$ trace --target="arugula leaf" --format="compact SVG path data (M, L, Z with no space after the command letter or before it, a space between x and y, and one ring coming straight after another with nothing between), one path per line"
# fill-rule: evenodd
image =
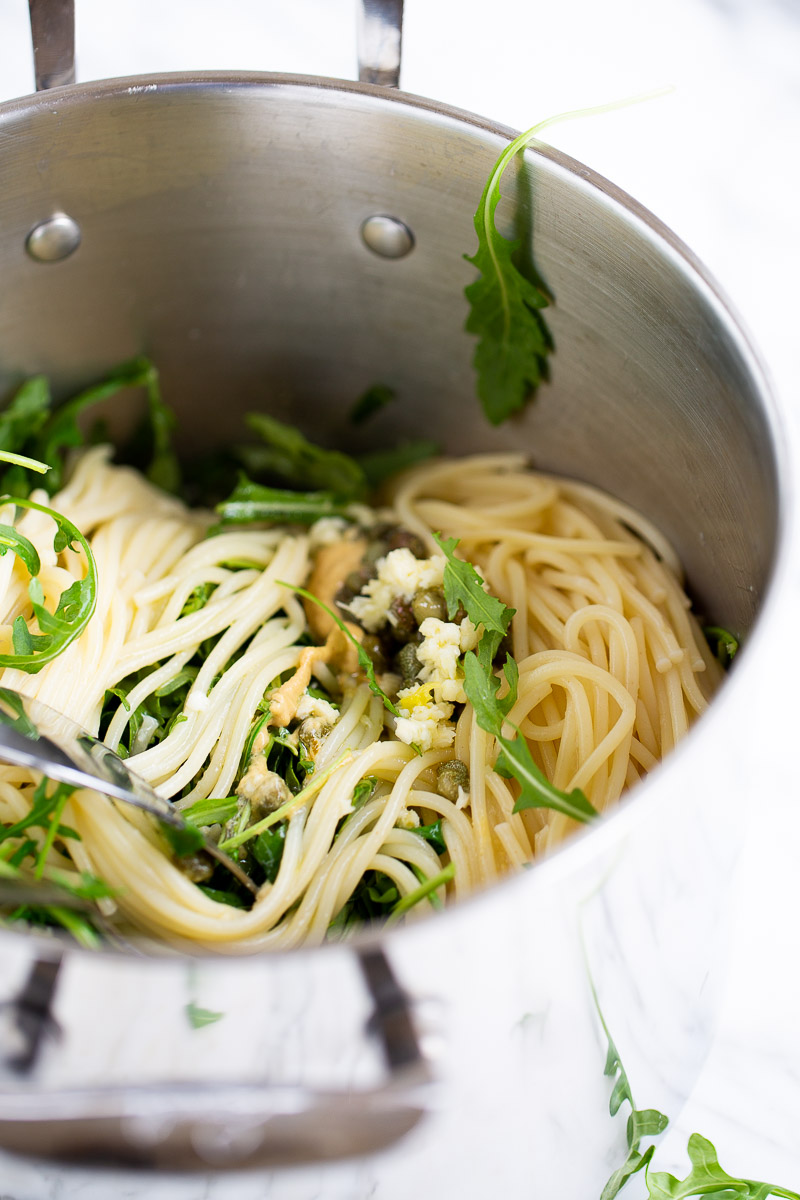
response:
M11 549L23 562L31 576L37 576L41 568L40 558L34 545L23 535L12 526L0 524L0 556L4 556Z
M730 664L738 651L740 643L736 637L728 630L720 626L712 626L703 626L703 632L712 651L722 666L727 668Z
M371 798L377 784L377 777L373 776L364 776L355 786L351 802L353 813L365 805Z
M47 378L40 375L29 379L20 387L16 394L0 416L0 448L4 451L19 452L31 438L35 436L46 420L51 406L51 398Z
M502 749L494 768L498 774L515 779L522 788L514 807L514 813L533 807L548 807L583 823L599 815L579 788L567 794L550 783L535 763L527 743L517 729L517 737L512 740L502 735L503 723L516 700L519 674L515 660L507 653L503 670L508 686L506 697L499 698L500 679L494 674L494 657L515 612L484 591L482 579L472 564L457 558L454 552L459 542L455 538L445 539L434 532L434 537L447 559L444 574L444 590L449 614L452 618L461 604L473 624L484 627L477 653L469 650L464 657L464 689L480 727L495 737Z
M286 835L288 828L288 822L282 822L273 828L265 830L254 839L251 845L253 855L264 870L267 881L273 883L277 877L282 859Z
M43 376L35 377L24 383L0 418L0 451L11 452L0 456L14 463L0 481L1 490L27 495L31 487L24 468L49 472L41 483L51 495L62 486L65 460L64 450L84 444L86 440L77 422L84 410L127 388L144 387L147 395L151 460L145 472L153 482L169 491L176 491L179 480L177 460L170 443L170 434L174 424L174 415L161 398L157 369L148 359L141 357L114 368L107 377L54 408L47 381ZM13 457L24 451L21 462Z
M77 580L61 593L55 612L51 613L43 606L43 592L36 573L32 573L28 590L34 615L42 632L32 635L21 615L14 621L13 634L14 654L0 654L0 668L13 667L34 674L55 658L83 632L96 607L97 577L95 561L88 543L76 526L60 513L27 499L0 495L0 506L8 503L45 513L53 519L57 526L53 547L58 553L67 548L76 549L78 545L84 550L87 562L87 575L81 580ZM30 542L8 526L2 527L7 539L0 554L10 549L16 552L29 569L38 563L38 555Z
M514 778L522 787L521 793L514 806L515 813L531 808L543 807L558 811L576 821L585 822L597 818L599 814L580 789L574 789L569 793L564 792L554 786L535 764L527 743L517 729L517 737L511 740L499 735L497 739L502 748L494 768L497 773L507 778Z
M182 815L198 827L206 827L218 823L224 824L235 815L238 805L238 799L235 795L222 799L210 797L202 798L196 801L190 806L182 810Z
M185 1009L188 1022L192 1028L196 1030L215 1023L222 1019L226 1015L222 1012L215 1012L198 1006L195 1002L192 1001L187 1004Z
M364 498L368 490L365 474L355 459L339 451L325 449L309 442L299 430L264 413L249 413L245 419L246 423L262 440L265 445L240 447L239 452L249 469L268 471L302 487L333 492L342 499L359 500Z
M401 715L399 711L377 682L375 675L374 665L370 656L358 640L350 631L344 622L331 608L305 589L282 581L278 581L279 585L286 587L295 593L319 606L336 624L342 632L356 648L359 664L365 675L371 691L382 700L385 708L393 715L397 717Z
M390 922L408 911L422 900L435 894L438 888L451 881L455 875L455 865L451 862L440 872L435 875L424 880L420 886L399 899L392 909L389 918Z
M668 1173L647 1171L646 1179L649 1200L686 1200L691 1197L718 1195L726 1200L740 1197L744 1200L764 1200L771 1196L792 1200L800 1200L800 1194L778 1186L751 1180L733 1178L720 1166L715 1148L711 1142L694 1132L688 1140L688 1153L692 1169L683 1181Z
M631 1109L626 1129L628 1153L622 1165L614 1171L604 1186L599 1200L613 1200L633 1175L647 1166L655 1150L654 1144L649 1145L643 1153L640 1148L642 1138L659 1136L668 1126L668 1118L662 1113L655 1109L638 1110L635 1105L628 1078L615 1045L605 1024L595 995L595 1001L608 1042L608 1050L604 1072L608 1076L613 1076L615 1081L609 1102L609 1111L613 1117L625 1100Z
M358 462L366 477L370 487L376 488L393 476L440 453L440 447L437 443L427 440L416 440L389 450L381 450L363 454L359 456Z
M481 274L464 291L471 308L464 328L479 338L472 362L477 376L477 389L485 414L491 423L497 425L519 410L547 374L547 358L553 347L553 341L540 310L548 306L551 300L538 281L523 274L517 261L520 240L507 240L496 228L496 211L501 198L500 183L506 169L515 156L531 141L541 127L537 126L516 138L501 154L494 165L483 191L474 219L479 248L473 256L464 256Z
M430 824L417 826L411 831L416 835L421 837L430 844L437 854L441 855L447 852L447 848L444 840L442 828L442 818L440 818Z
M159 827L165 839L178 859L204 849L206 845L205 837L202 832L191 819L187 818L185 813L175 814L183 820L182 828L166 820L158 820Z
M443 585L449 616L452 620L462 603L470 622L477 626L482 625L487 633L499 635L497 645L507 631L515 612L484 590L484 581L471 563L457 557L454 552L460 540L455 538L444 539L439 533L433 532L434 539L446 557Z
M396 399L396 392L390 387L383 384L374 384L359 397L353 406L349 415L350 422L355 425L363 424L387 405Z
M15 466L25 468L41 474L45 474L52 468L48 465L42 463L35 459L9 451L0 450L0 461L7 462Z
M515 138L501 153L490 172L474 217L479 246L474 256L463 256L481 272L478 278L464 290L471 309L464 328L479 338L472 363L477 375L478 391L485 413L492 424L499 424L521 409L542 380L547 379L548 357L554 348L552 337L540 310L552 302L533 267L525 267L519 260L520 241L505 239L496 227L496 211L501 198L500 185L507 167L547 126L560 122L608 112L664 93L671 89L659 89L651 93L580 110L565 112L543 120Z
M323 517L349 517L349 501L343 500L331 491L315 491L301 492L264 486L253 482L241 472L236 487L230 496L215 507L221 518L221 524L240 524L261 521L285 523L311 524Z

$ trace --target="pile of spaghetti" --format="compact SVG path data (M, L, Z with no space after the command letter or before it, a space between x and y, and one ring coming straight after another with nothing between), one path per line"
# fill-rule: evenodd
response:
M0 764L0 868L61 884L90 899L90 916L50 903L5 913L7 919L66 925L88 942L96 930L136 931L172 942L241 952L319 942L371 919L411 919L462 896L552 850L581 821L593 820L668 753L707 703L721 671L691 613L673 552L643 518L596 489L534 472L515 454L431 460L402 472L382 488L379 509L360 501L334 502L317 490L317 509L268 520L252 499L289 493L248 485L221 514L188 506L131 468L113 464L109 446L79 450L56 493L30 492L41 508L4 506L2 516L38 552L42 605L52 613L67 588L96 570L96 605L82 632L33 674L7 665L0 682L67 714L132 761L131 767L246 870L258 891L255 897L202 850L180 854L151 816L96 793L51 785L27 769ZM32 601L29 570L19 553L0 557L0 654L17 653L43 632ZM87 547L58 538L50 508L82 531Z

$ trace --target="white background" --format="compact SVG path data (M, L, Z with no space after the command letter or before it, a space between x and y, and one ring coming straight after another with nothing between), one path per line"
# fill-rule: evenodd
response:
M524 129L546 116L673 84L672 94L616 113L555 127L545 136L631 193L674 229L712 270L749 328L777 387L797 463L800 396L798 381L800 246L797 232L800 123L800 0L490 0L406 0L402 86ZM733 932L726 1000L713 1052L686 1110L674 1119L656 1154L656 1166L686 1174L686 1137L695 1128L713 1140L728 1171L800 1189L800 903L797 884L800 855L800 807L791 745L798 712L785 672L800 652L789 622L785 663L772 665L772 685L758 699L752 736L763 740L764 781L741 831L743 852L734 890ZM79 79L183 69L280 70L354 78L356 72L353 0L77 0ZM0 100L27 93L34 87L25 0L0 0ZM774 747L776 726L789 734L789 750ZM633 1200L645 1194L639 1179L623 1193ZM789 579L794 598L800 599L800 581Z

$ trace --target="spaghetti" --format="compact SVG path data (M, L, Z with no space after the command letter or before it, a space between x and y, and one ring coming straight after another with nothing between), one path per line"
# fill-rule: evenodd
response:
M132 469L111 464L109 447L94 447L79 456L69 481L50 502L86 535L97 565L97 610L80 638L34 676L6 668L0 682L67 713L113 748L136 755L133 769L255 869L262 886L252 907L176 859L150 817L93 792L76 791L66 799L46 862L72 878L85 872L104 881L114 893L97 902L107 921L169 941L233 952L318 943L361 915L404 914L407 920L471 892L553 850L575 825L566 815L541 807L515 811L519 785L495 770L499 741L481 726L463 691L463 659L481 631L441 610L442 553L432 534L458 539L458 555L476 566L488 592L515 611L505 643L520 670L516 698L507 714L508 729L518 728L538 769L560 790L578 789L602 813L668 753L706 706L720 671L689 608L675 554L643 517L594 488L530 471L519 455L488 455L432 462L401 475L389 487L379 514L360 506L352 520L322 520L310 529L282 526L211 530L213 516L165 495ZM51 517L26 509L16 524L42 558L40 579L51 610L64 588L87 570L80 550L54 550ZM25 566L10 553L0 560L0 652L11 651L15 618L30 615ZM290 590L305 586L333 603L355 637L371 647L376 677L397 715L388 713L339 631ZM29 812L38 778L23 768L0 765L0 820L8 827ZM23 836L41 850L46 830L28 827ZM337 559L349 565L346 577L332 569Z

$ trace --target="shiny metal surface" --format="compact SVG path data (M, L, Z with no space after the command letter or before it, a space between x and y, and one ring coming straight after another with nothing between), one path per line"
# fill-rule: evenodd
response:
M357 36L358 76L360 82L395 88L399 87L401 63L402 41L403 0L358 0Z
M401 221L396 218L384 215L375 215L366 219L361 226L361 235L368 248L381 257L392 259L405 257L414 247L414 236L410 229Z
M75 81L75 61L74 0L28 0L33 44L36 89L39 91L70 84Z
M358 961L373 1009L366 1030L379 1041L389 1079L382 1086L338 1092L252 1083L228 1084L215 1077L199 1083L127 1087L62 1088L43 1094L35 1088L0 1092L0 1148L64 1163L146 1170L160 1169L185 1172L254 1169L373 1153L391 1144L415 1127L426 1113L431 1072L420 1047L408 1001L381 950L361 952ZM58 962L42 960L35 967L27 986L40 1011L28 1055L37 1053L43 1025L52 1020L49 1008L59 969ZM30 1002L25 1010L30 1024Z
M226 428L235 431L248 408L264 406L330 443L359 448L423 434L457 455L475 448L528 450L538 466L600 484L649 515L678 548L701 614L741 633L750 627L769 572L776 542L777 486L773 438L752 353L728 310L690 256L665 229L607 183L548 148L532 149L504 188L518 202L518 228L556 302L548 315L556 342L551 381L520 419L489 429L475 401L463 289L474 273L462 255L475 249L472 216L490 166L506 139L501 131L431 103L363 87L296 78L215 75L87 85L3 106L0 121L4 142L0 269L13 303L0 327L0 398L28 375L45 370L60 395L145 348L159 364L166 397L178 408L184 450L191 454L219 441L219 395L226 395ZM84 235L80 252L44 272L18 251L38 213L55 203L79 221ZM387 261L367 251L359 232L366 217L389 212L414 230L416 249L400 261ZM353 432L346 418L352 400L378 379L391 385L400 399L364 431ZM498 219L511 232L511 208L503 204Z
M81 235L80 226L65 213L58 213L34 226L28 235L25 242L26 252L35 260L43 263L58 262L72 254L80 245Z
M123 359L146 350L159 364L166 396L179 411L183 449L190 454L235 436L244 412L260 407L299 424L316 439L355 450L425 435L452 453L497 449L525 450L538 466L596 483L647 513L676 544L701 613L742 633L752 628L781 545L779 435L764 377L744 335L703 269L669 231L603 179L547 147L532 148L507 181L499 214L505 232L516 231L556 300L548 316L557 343L550 381L521 419L490 430L475 403L463 289L473 276L462 255L475 249L472 215L507 130L431 102L361 86L299 77L215 75L118 80L8 104L0 110L5 187L0 198L0 263L10 304L0 322L0 394L9 396L23 377L44 370L61 396ZM467 1126L483 1138L489 1093L502 1080L505 1126L518 1144L542 1193L585 1198L580 1169L600 1171L609 1145L586 1150L584 1165L550 1154L548 1136L529 1146L526 1130L600 1103L601 1071L593 1066L597 1020L585 983L588 956L607 1016L621 1011L647 1052L637 1070L654 1063L648 1101L683 1096L697 1066L683 1033L702 1026L712 1003L709 964L729 862L717 839L731 732L742 720L738 681L747 675L748 651L701 727L614 817L540 866L443 916L391 934L365 933L360 948L390 946L409 988L448 997L455 1018L449 1050L450 1106L429 1148L426 1170L463 1142ZM106 1087L67 1091L51 1111L16 1095L2 1099L1 1143L20 1152L61 1154L78 1145L89 1154L166 1167L190 1162L189 1127L206 1117L184 1088L167 1082L110 1094ZM329 1106L333 1143L322 1124L287 1143L284 1123L298 1092L266 1093L260 1083L252 1090L218 1089L227 1115L273 1104L274 1118L256 1150L261 1164L364 1151L358 1123L369 1120L372 1100ZM83 231L82 251L44 273L19 250L31 223L55 204L76 217ZM269 975L292 974L297 997L327 998L335 946L268 964ZM360 234L365 219L389 212L415 232L415 253L391 262L369 252ZM346 421L353 399L378 380L392 386L399 400L358 433ZM69 1041L80 1065L93 1053L109 1069L78 1003ZM517 1043L508 1033L531 1007L543 1015L541 1040ZM183 996L164 963L153 962L146 977L160 998ZM494 1014L490 1029L475 1002L474 973L480 969ZM175 1141L163 1149L147 1133L174 1114ZM390 1122L393 1137L417 1107L409 1102ZM124 970L106 956L109 989ZM122 405L107 414L119 428L130 418ZM247 1163L237 1116L230 1137ZM310 1016L301 1052L312 1060ZM294 1008L277 1029L293 1029Z

